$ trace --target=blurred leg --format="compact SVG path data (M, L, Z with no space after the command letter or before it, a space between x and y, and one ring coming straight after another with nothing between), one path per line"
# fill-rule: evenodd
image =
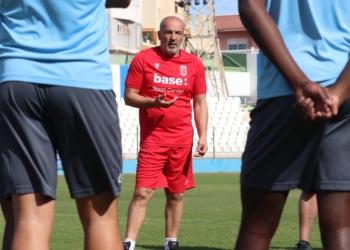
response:
M240 229L235 248L235 250L268 250L272 238L278 226L285 202L288 195L288 191L275 192L271 191L248 187L242 185L241 188L242 212L242 217Z
M52 198L38 193L30 193L32 194L12 195L14 211L15 228L13 241L12 250L48 250L50 238L54 220L55 202Z
M180 225L183 213L183 201L184 193L175 193L165 192L166 196L165 218L166 222L166 228L165 237L168 238L177 238L177 234L180 227Z
M3 237L2 250L10 250L11 248L13 238L14 228L14 221L13 208L12 201L9 201L2 197L1 196L0 201L2 210L5 220L5 226L4 233Z
M299 224L300 236L300 240L308 241L309 242L310 233L312 228L313 223L318 213L317 204L316 194L312 193L313 194L309 194L303 191L302 191L300 196L299 203Z
M132 240L136 241L139 232L146 215L147 205L148 203L152 197L154 192L154 189L146 188L136 188L134 192L133 198L129 206L127 224L126 234L126 238L132 239Z
M324 250L334 250L332 249L342 250L349 249L350 243L350 192L340 192L322 191L318 191L317 196L319 215L319 219L321 235Z
M123 250L121 237L118 225L118 219L117 208L118 198L113 197L109 191L105 191L94 196L76 199L77 208L84 231L84 250Z

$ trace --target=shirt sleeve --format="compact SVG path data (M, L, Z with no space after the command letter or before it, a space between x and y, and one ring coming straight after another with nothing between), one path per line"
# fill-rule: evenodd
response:
M199 60L197 62L197 68L195 78L193 93L194 95L205 94L206 94L207 90L206 80L206 76L203 63Z
M128 87L136 89L141 89L142 81L143 83L144 73L144 58L142 53L138 53L133 59L129 67L127 75L125 82L125 86Z

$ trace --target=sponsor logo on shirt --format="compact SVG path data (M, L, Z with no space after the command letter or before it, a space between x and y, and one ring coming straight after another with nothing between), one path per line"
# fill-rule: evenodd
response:
M163 93L168 92L173 93L180 94L184 93L184 90L182 89L166 88L159 88L155 86L153 86L153 91L159 93L157 92Z
M160 65L159 63L157 63L153 64L155 65L156 69L158 69Z
M187 85L187 80L185 77L184 79L180 78L170 77L164 76L160 76L155 73L154 76L154 83L170 84L177 85ZM187 70L185 73L187 74Z

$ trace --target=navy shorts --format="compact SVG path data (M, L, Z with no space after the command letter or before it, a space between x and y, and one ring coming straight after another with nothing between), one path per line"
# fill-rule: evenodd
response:
M72 198L79 198L91 196L109 189L114 197L118 197L120 193L122 177L122 161L121 134L114 92L110 90L96 90L19 82L5 82L0 84L0 166L1 172L5 177L6 194L21 194L37 192L55 198L56 194L57 176L56 153L60 155L65 176Z
M307 192L312 192L319 190L350 191L350 98L340 107L338 115L325 122L313 124L303 120L298 116L293 107L295 100L294 95L281 97L259 100L256 107L252 110L251 115L250 129L248 133L246 147L242 159L241 184L247 186L276 191L282 191L299 188Z

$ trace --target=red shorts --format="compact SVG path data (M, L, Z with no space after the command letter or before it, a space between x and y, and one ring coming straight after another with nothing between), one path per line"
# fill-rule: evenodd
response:
M179 147L157 146L144 146L140 149L136 174L136 188L142 187L155 189L158 188L164 188L166 192L177 193L182 193L186 190L195 187L192 163L192 147Z

